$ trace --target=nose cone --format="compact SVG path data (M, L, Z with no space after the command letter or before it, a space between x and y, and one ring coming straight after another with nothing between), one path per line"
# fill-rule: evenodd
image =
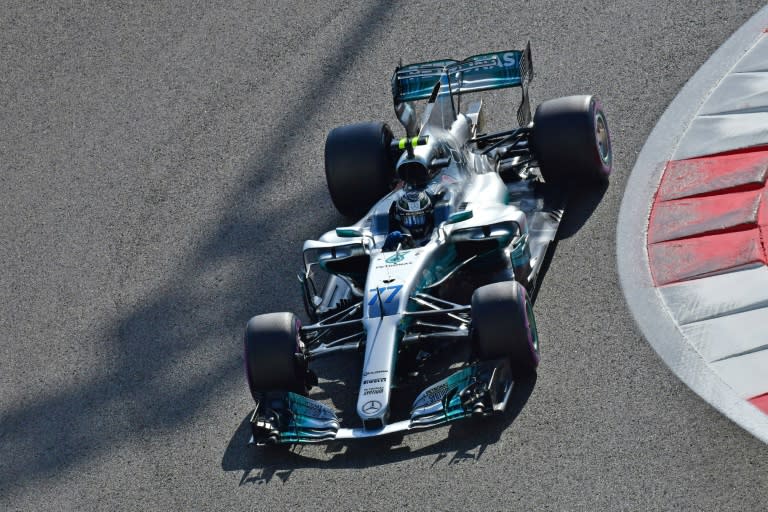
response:
M397 346L397 342L399 315L364 320L367 333L366 350L361 383L357 404L357 412L366 429L374 429L383 428L387 423L389 417L390 393L394 375Z

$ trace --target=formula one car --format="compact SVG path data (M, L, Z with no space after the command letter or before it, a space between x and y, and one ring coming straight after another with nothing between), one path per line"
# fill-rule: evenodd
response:
M246 376L256 406L250 420L253 444L292 444L367 437L436 426L466 417L499 414L506 409L516 379L536 370L539 360L539 343L531 300L545 256L562 217L566 187L574 182L606 183L612 168L612 151L606 119L597 97L573 96L542 102L531 119L528 90L533 73L529 43L524 50L489 53L460 60L440 60L397 67L392 78L394 106L407 135L396 140L386 123L363 123L336 128L328 134L325 149L325 170L330 196L339 213L359 221L303 243L304 269L299 276L310 325L303 325L293 313L272 313L251 317L244 335ZM359 420L344 428L333 407L312 398L308 391L319 382L310 365L314 360L344 351L359 352L361 363L356 411ZM482 133L481 100L460 106L464 94L509 87L520 88L517 127L494 133ZM410 391L415 397L409 407L394 407L395 397Z

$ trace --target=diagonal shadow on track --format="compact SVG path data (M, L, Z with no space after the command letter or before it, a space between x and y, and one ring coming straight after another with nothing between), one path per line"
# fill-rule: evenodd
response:
M340 44L322 58L335 64L307 78L302 97L292 98L291 109L286 111L258 152L250 157L245 174L254 177L231 195L231 207L220 220L218 228L199 243L176 274L140 307L97 328L97 332L111 343L110 366L99 376L67 389L55 389L44 399L5 410L0 417L0 438L4 446L3 453L12 450L0 466L0 495L7 495L41 479L52 478L114 448L168 433L193 420L196 414L220 388L243 381L240 344L225 346L216 353L221 357L181 375L173 365L231 332L239 334L246 319L255 312L274 308L275 297L254 297L253 291L263 273L285 264L282 253L265 251L266 242L283 238L286 227L269 219L300 219L307 205L326 193L310 185L269 211L254 211L251 200L261 186L283 177L271 170L290 165L292 134L300 133L319 106L353 68L357 57L368 49L388 27L390 7L381 1L364 8L360 23L341 40ZM238 262L235 270L242 279L214 305L205 290L204 271L232 261ZM317 234L303 223L296 220L291 237L299 241ZM341 220L334 215L320 212L314 220L329 226ZM221 313L226 311L225 332L221 333ZM252 255L259 255L260 262L253 262Z

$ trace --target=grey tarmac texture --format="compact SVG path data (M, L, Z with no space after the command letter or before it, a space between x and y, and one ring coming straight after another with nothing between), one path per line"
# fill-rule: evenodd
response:
M6 2L0 12L0 430L0 510L286 509L693 510L764 510L768 499L768 448L715 411L674 377L639 334L624 303L614 262L615 224L627 176L648 134L679 89L717 47L763 5L757 1L552 1L363 3L127 2L108 7L95 4ZM241 332L250 314L302 308L295 280L301 242L343 222L327 198L321 164L325 133L338 124L378 118L396 126L388 90L393 64L521 46L532 40L535 70L533 102L570 94L596 93L605 104L614 139L616 174L604 195L586 193L566 216L563 234L542 285L535 308L543 346L543 363L520 411L505 421L459 424L394 440L306 447L294 453L248 450L244 423L251 404L242 373ZM350 397L343 375L350 361L324 362L321 392ZM488 113L491 126L503 127L514 113L512 104L495 102Z

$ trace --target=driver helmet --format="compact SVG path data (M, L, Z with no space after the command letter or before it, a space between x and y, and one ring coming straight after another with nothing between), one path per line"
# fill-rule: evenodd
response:
M396 204L396 214L402 228L406 230L415 238L423 238L431 228L433 207L429 196L424 190L411 190L402 195Z

